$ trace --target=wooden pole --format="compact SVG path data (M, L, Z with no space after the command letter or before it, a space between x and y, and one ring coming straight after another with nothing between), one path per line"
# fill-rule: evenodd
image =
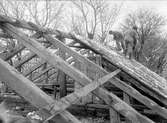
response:
M61 98L67 95L66 79L66 76L64 72L60 70L58 70L57 82L60 84L60 98ZM64 51L62 50L64 49L59 48L59 55L64 61L66 59L66 55ZM61 41L65 43L65 39L60 36L57 36L59 37L55 37L57 38Z

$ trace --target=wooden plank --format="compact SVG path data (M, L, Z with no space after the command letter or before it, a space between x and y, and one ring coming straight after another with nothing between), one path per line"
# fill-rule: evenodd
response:
M10 59L15 55L25 49L25 47L20 45L21 46L16 47L13 52L7 53L2 53L0 54L0 58L1 58L6 61Z
M98 80L91 83L87 85L82 88L79 89L63 98L58 101L59 102L63 103L63 105L61 105L61 110L57 110L48 120L47 118L47 121L53 118L53 117L61 112L66 109L73 104L74 104L78 101L83 97L87 95L91 92L98 88L100 86L104 84L105 83L114 76L118 74L120 72L119 68L118 70L116 70L113 72L99 79Z
M158 114L166 119L167 114L167 110L163 107L160 106L156 103L150 99L145 96L144 96L139 92L135 89L127 85L127 84L115 77L113 77L110 81L113 85L114 83L114 85L122 90L127 93L134 98L148 107ZM102 70L99 66L99 70L105 74L108 73L108 72L103 69ZM92 66L97 67L98 67L98 66L91 64Z
M120 114L112 108L110 106L109 110L110 122L111 123L121 123ZM102 63L102 57L99 55L98 55L94 58L97 58L95 60L96 64L100 65L101 67ZM101 77L101 71L97 71L98 73L97 74L97 78ZM103 75L103 74L102 73L102 75Z
M32 82L36 83L40 83L46 79L46 76L43 77L45 78L40 78ZM48 79L49 78L54 75L55 77L56 75L54 74L57 74L57 70L56 72L54 72L48 75Z
M66 80L66 76L65 73L59 70L58 71L58 75L57 73L58 77L57 75L57 81L60 85L60 98L66 96L67 94Z
M5 22L9 23L17 27L19 27L25 29L36 31L42 31L46 33L44 34L49 34L60 35L65 38L71 38L74 37L70 34L64 32L58 31L60 30L47 29L41 28L41 27L37 29L36 27L37 27L36 25L31 22L27 22L24 20L20 20L12 18L2 15L0 15L0 22L3 22L1 23Z
M41 61L43 62L40 62L31 67L31 68L24 73L22 74L25 76L27 76L34 71L39 68L44 64L48 62L44 61ZM57 54L59 52L57 51L54 53Z
M121 123L120 116L114 109L110 108L109 107L110 119L110 123Z
M57 80L58 80L60 87L60 98L66 96L67 94L66 80L66 76L64 72L60 70L58 70ZM63 51L63 49L59 48L59 55L64 61L66 58L66 52ZM60 36L58 37L57 37L61 42L65 43L65 39Z
M49 66L49 67L43 70L43 71L33 78L32 77L32 81L35 81L36 80L43 75L49 71L55 68L51 67L53 66Z
M54 44L52 45L58 45L60 47L65 49L66 48L66 51L71 54L74 56L72 57L76 57L74 58L81 60L79 61L83 61L85 64L89 64L88 63L94 66L95 66L95 68L101 69L97 67L99 66L95 65L82 57L83 56L79 56L76 52L72 51L69 49L64 46L63 43L59 42L61 43L58 43L53 39L50 37L46 35L45 34L45 38L49 40L47 41L52 41L50 42ZM116 85L117 87L121 87L119 85L117 86L117 81L116 83L117 80L110 79L114 82L111 82L115 84L113 85ZM161 109L161 108L158 104L158 107L159 111L158 112L161 110L161 112L165 112L162 110ZM143 101L145 105L145 101L143 100L141 100L139 101L143 103ZM149 106L151 105L147 103L146 105L153 108L152 106ZM105 72L102 68L101 71L103 70L103 73L106 73L106 70ZM136 98L136 96L132 94L129 95L131 95ZM160 113L158 114L162 115L162 113ZM141 95L140 95L141 97L143 96ZM147 100L149 100L148 97ZM53 43L55 42L57 43L55 43ZM125 89L124 91L126 91Z
M95 58L95 62L98 66L102 66L102 60L100 55L96 55ZM101 71L97 71L97 69L92 66L93 68L94 70L95 68L95 80L97 80L103 76L103 74L101 74ZM93 103L104 103L104 101L102 100L97 99L97 97L93 95ZM87 65L87 64L86 63L86 65Z
M123 94L123 99L126 103L130 105L130 98L128 94L124 93ZM125 122L126 123L133 123L128 119L126 117Z
M80 62L78 60L76 60L73 58L75 61L74 65L73 66L76 68L81 71L82 68L83 68L83 66L85 67L85 65L84 65ZM80 89L83 86L79 84L79 82L76 81L74 81L74 91L76 91ZM77 104L83 104L84 99L83 98L78 101ZM88 99L86 100L88 102L90 101L90 98L87 97L91 97L88 94L86 98ZM84 73L86 75L86 71L84 71L82 70L82 73ZM68 62L68 63L70 63ZM86 68L85 68L86 69Z
M88 48L97 53L99 53L106 57L106 59L108 59L110 61L112 57L113 56L108 56L111 58L107 58L103 50L103 48L102 50L100 46L99 48L100 44L99 46L95 45L97 46L91 46L95 44L91 44L88 40L87 42L86 39L84 39L78 36L74 35L73 35L59 31L55 30L51 30L53 31L50 33L58 35L61 33L62 36L63 34L63 37L73 39L78 42L79 42L84 45ZM9 18L4 16L0 16L0 21L2 22L6 21L14 25L15 26L16 26L27 29L34 30L35 30L35 28L31 26L30 25L30 24L24 21L19 20L15 21L17 20L12 20ZM148 90L149 89L144 86L140 85L134 81L136 85L140 86L140 88L144 90L144 91L148 93L152 96L156 98L160 101L164 101L163 102L166 106L167 104L166 98L161 98L160 95L155 94L157 93L153 94L152 95L152 91ZM155 78L159 78L160 81L166 83L166 81L155 74L153 72L153 77ZM114 63L114 64L118 62L116 61L111 62ZM145 80L141 81L145 83ZM155 84L152 85L157 85L155 81ZM147 75L146 79L146 81L148 77ZM113 54L115 55L114 51ZM143 67L142 65L141 70ZM42 30L41 27L40 30ZM147 72L148 73L151 71ZM141 75L143 76L142 73ZM119 59L118 61L120 61ZM144 71L145 73L145 70Z
M29 52L25 58L24 56L22 60L21 58L21 60L16 62L14 66L16 68L17 68L21 66L25 63L29 61L38 55L34 54L36 53L30 52ZM45 47L49 48L47 47L51 46L51 44L46 44L48 45Z
M33 105L41 109L45 109L49 111L51 110L53 104L54 104L54 108L56 108L55 104L56 102L50 97L36 86L29 80L23 76L15 69L1 59L0 60L0 76L1 80L6 82L8 85L10 87L16 91L17 93L23 97ZM66 111L60 113L61 117L65 118L63 119L65 120L61 122L72 123L81 123L77 119ZM59 106L56 107L59 108ZM53 108L52 110L54 110ZM53 113L52 111L51 113Z
M16 62L14 66L16 68L20 67L21 66L25 63L29 61L38 55L34 54L36 53L29 52L26 57L24 57L19 61Z
M167 119L167 109L164 107L159 106L159 105L152 100L148 98L145 96L144 96L139 92L135 89L128 85L124 82L118 79L119 78L114 78L115 80L115 82L111 81L110 82L115 85L116 85L115 83L116 81L117 83L117 87L118 87L122 89L123 91L127 93L134 98L148 107L161 116L166 119Z
M96 52L96 53L100 54L111 63L120 68L136 79L138 80L138 84L135 80L134 82L140 86L140 88L144 90L145 92L154 97L166 105L167 105L167 84L166 80L150 70L134 60L129 61L131 60L125 59L125 58L114 51L112 50L108 50L102 46L96 43L94 42L96 41L91 41L83 38L77 35L73 36L76 37L76 41L81 43L85 45L91 49L91 50Z
M34 65L28 70L24 73L22 74L25 76L27 76L34 71L39 68L44 64L47 62L43 61L41 62L40 62Z
M128 90L128 89L133 90L136 92L135 89L131 88L133 89L128 88L128 85L127 87L125 83L123 87L119 85L121 84L118 79L114 77L115 78L113 78L109 81L117 87L124 91L139 101L147 106L153 110L156 110L158 114L164 117L167 117L165 116L164 116L164 112L166 112L166 109L164 109L156 103L148 98L142 95L143 94L138 94L137 97L135 93L131 93L133 92ZM44 37L49 41L51 41L51 44L52 42L54 46L57 45L65 50L71 55L78 60L78 58L80 62L81 61L86 64L87 64L87 66L89 65L97 69L97 71L101 71L103 75L104 74L105 74L109 73L107 72L103 69L97 65L83 57L84 56L81 56L74 51L71 50L64 45L63 44L63 43L59 41L56 42L56 40L52 39L51 37L47 35L47 36ZM157 109L154 108L155 105L157 106L156 107ZM154 106L153 106L150 104L155 104ZM56 43L54 43L55 41Z
M7 24L3 24L2 27L7 33L13 36L19 41L21 42L27 47L37 54L42 58L48 61L48 63L49 63L56 67L60 69L67 74L82 84L86 85L92 82L89 78L79 71L77 70L73 67L69 65L64 61L56 55L55 55L51 53L36 41L28 37L23 33L11 25L6 23ZM102 88L97 88L93 93L97 95L99 98L103 99L106 103L112 107L117 111L126 117L133 121L137 123L144 123L142 122L149 123L153 123L153 121L152 121L146 117L140 114L135 110L131 107L129 106L120 99L115 95L109 92Z
M0 38L6 38L13 39L13 37L8 35L8 34L1 32L0 33Z

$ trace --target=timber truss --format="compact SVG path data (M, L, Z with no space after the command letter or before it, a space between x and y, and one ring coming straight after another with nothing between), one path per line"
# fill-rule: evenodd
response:
M126 59L121 55L100 45L94 41L83 38L75 34L67 33L57 30L45 29L32 23L21 20L12 19L2 15L0 17L0 27L3 31L0 35L3 38L11 38L18 41L22 44L12 50L12 52L5 53L1 53L0 66L0 79L5 82L22 97L33 105L46 113L47 117L46 119L50 119L54 118L55 122L66 123L81 123L78 119L67 110L67 108L76 103L81 99L90 93L103 100L110 110L111 119L111 123L119 122L119 115L123 116L134 123L152 123L157 122L156 119L149 117L143 113L142 113L131 104L129 99L132 98L139 102L146 108L141 109L146 110L154 113L164 120L167 119L167 84L166 80L134 60L130 60ZM52 69L58 69L73 79L77 83L79 84L81 88L57 100L55 100L34 84L43 81L39 78ZM43 60L27 71L23 73L17 69L35 57L39 57ZM11 65L7 62L25 49L29 51L28 55L15 63L14 65ZM49 65L43 71L34 78L28 77L32 72L44 65L45 64ZM100 56L102 64L92 62L86 55L91 52L95 56ZM98 74L94 80L86 72L86 68L92 67ZM121 90L124 97L123 100L116 94L112 90L108 85L112 85L112 87ZM46 78L55 76L55 72L51 72ZM34 33L32 35L26 34L27 30ZM72 42L68 44L63 42L68 39ZM48 50L51 46L54 49L54 53ZM81 67L79 67L73 63L79 63ZM63 93L64 90L59 90Z

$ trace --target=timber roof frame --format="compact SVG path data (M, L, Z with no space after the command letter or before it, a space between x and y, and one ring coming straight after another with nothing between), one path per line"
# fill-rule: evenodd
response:
M67 38L72 39L76 42L78 42L83 46L99 54L108 61L112 64L117 67L121 70L121 75L127 74L129 76L133 78L133 82L138 85L140 85L141 89L160 101L167 107L167 85L166 80L151 71L142 65L133 60L131 61L125 58L114 51L110 51L99 45L91 40L85 39L77 35L69 33L65 33L57 30L44 29L32 23L18 20L13 20L8 17L0 15L0 27L6 32L22 43L26 47L28 48L36 54L44 59L53 66L58 68L70 76L78 82L83 86L87 86L91 83L97 83L94 82L81 72L75 68L68 65L64 60L60 58L55 54L54 55L50 53L39 43L35 39L28 37L23 33L16 28L17 27L25 28L31 30L37 31L38 34L43 37L48 41L54 46L62 49L76 59L83 63L87 65L93 65L96 69L100 71L104 77L110 74L102 68L80 55L76 52L72 50L65 45L59 40L55 39L50 35L52 34L60 36L63 38ZM23 91L14 86L8 78L2 73L0 75L4 81L8 81L7 82L10 86L13 85L13 87L17 92L34 105L40 108L44 107L45 109L49 110L51 114L55 114L55 112L60 111L61 116L64 120L69 119L72 123L76 123L80 122L68 112L65 110L62 111L60 107L62 106L61 101L56 102L46 95L28 80L19 74L17 71L2 60L0 60L0 67L9 75L19 81L18 83L22 83L22 87L30 89L35 96L33 97L28 96L29 92L25 93L21 93ZM137 123L153 123L153 121L144 116L140 114L134 109L125 103L112 93L102 88L98 85L92 93L104 100L108 105L129 119ZM161 116L166 117L167 111L166 109L160 106L155 102L144 96L138 92L138 91L124 83L117 78L112 76L112 78L108 78L107 80L133 97L137 96L136 98L153 110L159 113ZM42 95L38 99L44 102L42 104L38 104L38 101L33 98L38 96L37 92ZM23 80L27 82L28 83L24 83ZM47 99L51 100L49 103ZM144 101L150 101L148 103ZM20 76L22 78L17 78ZM70 100L65 100L68 102Z

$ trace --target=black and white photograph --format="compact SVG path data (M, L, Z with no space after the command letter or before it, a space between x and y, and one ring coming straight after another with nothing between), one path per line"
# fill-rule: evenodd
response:
M167 123L167 0L0 0L0 123Z

